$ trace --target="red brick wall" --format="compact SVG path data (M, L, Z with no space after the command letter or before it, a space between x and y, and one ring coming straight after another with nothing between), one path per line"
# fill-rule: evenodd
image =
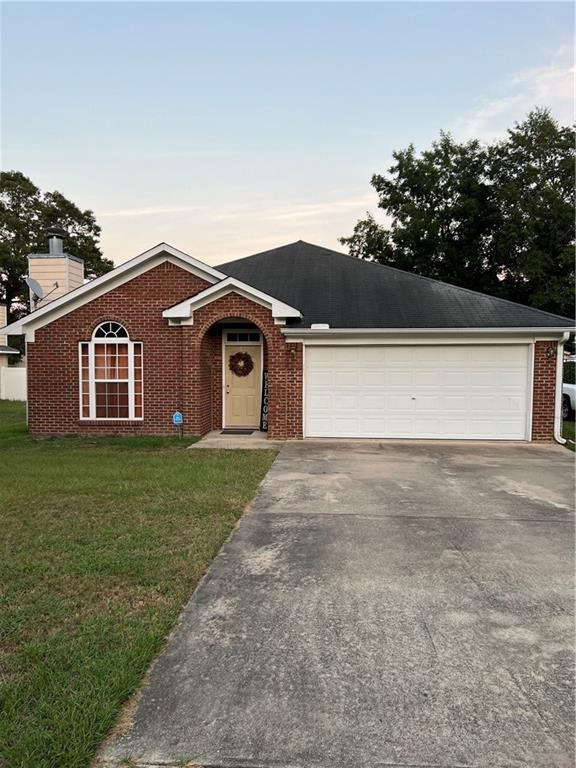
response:
M211 326L217 321L240 317L257 325L264 334L270 385L269 437L274 438L296 438L302 436L301 425L302 394L301 345L287 344L269 310L236 294L229 294L196 311L193 325L176 327L161 316L164 309L206 288L209 283L166 261L143 274L36 331L35 341L27 347L29 428L34 435L75 434L173 434L175 430L171 423L171 414L178 408L185 414L184 431L186 435L201 434L221 426L221 400L222 394L220 333ZM79 420L79 401L78 343L90 340L94 327L104 320L116 320L126 327L132 340L143 342L144 379L144 419L140 421L103 422ZM298 348L295 361L287 349Z
M552 441L554 437L556 370L557 342L552 341L537 341L534 347L534 371L532 417L532 440L537 441Z
M208 362L211 368L211 429L218 429L222 427L222 340L221 332L217 328L213 328L205 336L210 346L210 356Z
M287 345L287 433L296 436L303 436L303 345L300 343L291 343Z

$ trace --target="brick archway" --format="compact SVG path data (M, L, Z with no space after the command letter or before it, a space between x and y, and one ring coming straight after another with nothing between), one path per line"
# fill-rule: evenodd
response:
M269 398L268 436L273 439L298 438L302 436L302 352L300 344L288 344L279 326L275 324L270 310L238 294L230 293L194 311L193 325L182 326L183 405L191 415L189 423L192 433L201 434L222 427L222 367L220 334L213 331L218 324L230 319L245 321L256 326L263 335L266 363L268 374Z
M268 342L267 335L264 329L247 317L223 317L203 329L199 334L200 353L201 391L202 410L204 422L203 430L209 429L216 430L224 427L223 412L224 382L224 363L223 359L224 345L222 335L227 323L246 323L247 327L261 332L262 340L262 368L267 371L268 353Z

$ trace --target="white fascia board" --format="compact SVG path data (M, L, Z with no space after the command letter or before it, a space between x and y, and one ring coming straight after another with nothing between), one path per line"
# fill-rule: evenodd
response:
M263 306L270 308L274 318L302 318L301 312L297 309L247 284L232 277L226 278L192 297L170 308L163 311L163 317L173 320L186 320L192 318L194 310L206 305L229 293L237 293Z
M12 335L18 335L26 332L26 326L40 327L56 318L69 311L133 278L165 260L161 256L168 255L170 261L213 283L224 279L226 275L166 243L161 243L118 266L106 274L92 280L4 328L3 332ZM56 312L66 306L65 312Z
M473 333L477 333L486 335L515 334L543 335L549 338L559 338L565 333L575 333L575 328L562 327L564 328L329 328L321 330L316 328L287 328L281 332L289 336L324 336L328 338L335 336L395 336L405 334L420 335L418 334L437 335Z
M460 345L464 344L477 345L532 344L539 341L547 340L557 342L562 336L562 331L554 328L554 334L548 329L492 329L488 331L481 329L397 329L385 331L378 329L346 329L310 332L310 329L300 329L284 328L280 329L288 342L297 342L310 346L332 345L337 346L356 345L360 346L377 345Z

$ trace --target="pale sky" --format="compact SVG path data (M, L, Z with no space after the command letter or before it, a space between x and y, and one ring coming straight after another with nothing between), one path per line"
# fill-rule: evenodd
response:
M459 138L494 139L535 106L548 106L565 125L573 121L573 8L571 3L431 3L330 3L9 2L2 5L1 168L20 170L44 190L58 189L82 208L92 208L102 228L103 253L118 264L163 240L212 265L300 239L334 248L367 210L376 211L377 198L369 183L372 174L389 168L392 151L413 144L425 149L443 128Z

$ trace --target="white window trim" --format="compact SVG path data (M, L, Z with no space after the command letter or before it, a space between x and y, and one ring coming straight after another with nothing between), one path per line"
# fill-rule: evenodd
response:
M262 346L262 334L260 331L256 331L241 329L231 329L223 331L223 337L225 345L228 345L232 346L236 345L241 346ZM257 340L239 341L232 341L227 339L228 333L239 333L258 334L259 338Z
M93 421L109 423L116 422L125 422L129 421L140 422L144 420L144 383L143 379L144 361L144 352L142 342L134 341L128 336L124 337L95 337L96 328L90 341L81 341L78 346L79 356L79 417L81 421ZM128 344L128 379L95 379L95 344L120 344ZM119 383L128 383L129 417L96 417L96 382ZM135 416L135 388L134 365L134 344L140 344L142 365L142 391L141 395L142 401L142 416ZM83 382L82 355L82 348L84 344L88 345L89 416L83 416L83 397L82 386Z

